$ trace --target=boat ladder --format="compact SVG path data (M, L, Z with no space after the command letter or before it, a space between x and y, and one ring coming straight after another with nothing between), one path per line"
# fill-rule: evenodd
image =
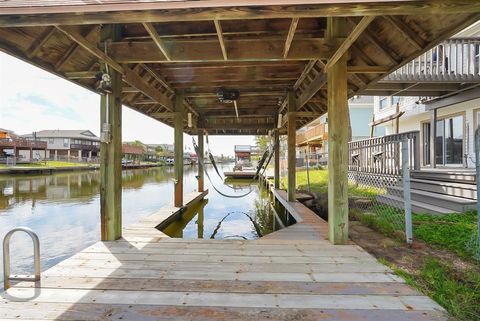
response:
M5 236L3 240L3 259L4 291L11 287L10 281L25 281L36 282L40 280L41 267L40 266L40 244L39 239L36 233L29 228L25 227L17 227L8 232ZM34 254L34 275L10 275L10 240L13 234L20 231L27 233L31 238L33 242Z

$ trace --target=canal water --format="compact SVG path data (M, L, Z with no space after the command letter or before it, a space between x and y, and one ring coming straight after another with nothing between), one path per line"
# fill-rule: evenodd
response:
M2 240L6 233L14 227L27 226L34 230L40 238L42 270L45 270L99 240L100 235L99 196L100 179L98 171L82 171L47 175L25 176L0 176L0 236ZM271 232L275 227L274 221L265 192L260 190L257 185L245 186L245 182L230 183L231 187L225 186L211 167L209 173L216 186L225 194L234 195L244 194L252 188L252 192L248 196L241 198L226 198L215 191L206 179L205 186L209 191L206 201L182 216L182 219L167 227L164 232L173 237L193 238L240 239L252 239ZM122 195L123 225L127 226L173 202L173 167L160 167L156 168L123 171L123 190ZM33 253L31 239L19 231L11 240L12 273L27 273L33 270ZM197 187L197 167L185 167L184 182L184 193L194 192ZM0 289L3 285L3 265L0 271ZM231 170L231 165L219 168L223 171Z

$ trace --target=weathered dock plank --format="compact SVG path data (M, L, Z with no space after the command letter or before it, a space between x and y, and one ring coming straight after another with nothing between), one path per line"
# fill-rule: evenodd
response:
M353 243L340 246L331 245L327 240L327 223L299 203L285 202L285 192L277 191L277 195L298 220L296 224L257 240L194 240L172 239L154 227L163 220L174 218L179 208L167 207L124 229L124 237L118 241L96 243L43 273L40 285L22 281L0 296L0 319L11 320L249 320L344 320L447 321L444 311L434 302L410 287L387 267L378 263L375 258ZM185 197L188 203L205 196L197 193Z

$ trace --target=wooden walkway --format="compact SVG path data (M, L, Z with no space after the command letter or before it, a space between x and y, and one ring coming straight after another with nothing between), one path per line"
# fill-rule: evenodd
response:
M210 320L347 320L364 321L368 320L395 321L446 320L443 310L430 299L413 290L387 268L355 244L334 247L327 240L327 224L305 207L292 202L291 206L299 223L256 240L195 240L171 239L153 227L173 214L178 208L168 207L124 229L124 238L114 242L99 242L42 273L41 286L33 287L31 283L20 283L3 293L0 300L0 319L5 320ZM186 197L190 200L201 197L197 194ZM277 191L277 196L282 197L282 192Z

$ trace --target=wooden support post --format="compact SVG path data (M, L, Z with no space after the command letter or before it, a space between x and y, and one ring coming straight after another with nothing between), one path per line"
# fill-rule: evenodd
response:
M175 112L174 117L174 171L175 175L174 179L175 184L174 193L174 207L183 207L183 150L184 149L183 142L183 128L184 98L182 92L176 92L175 97L175 101L174 108Z
M101 178L100 195L101 221L101 237L102 241L109 241L119 239L122 233L122 201L121 197L122 193L122 183L121 146L122 132L121 128L122 112L121 94L122 86L122 75L113 68L109 68L109 72L111 79L112 94L101 95L101 129L104 134L108 131L109 126L110 138L101 142L100 165ZM115 41L120 39L120 26L112 25L103 25L101 32L100 41L103 42L109 40ZM106 71L105 65L102 65L103 71ZM99 48L103 48L102 44Z
M287 117L288 121L287 130L288 139L287 137L288 154L287 158L288 166L288 175L287 200L292 202L296 200L296 135L296 99L294 91L290 90L288 94L288 110Z
M349 153L348 149L349 133L349 116L347 86L347 60L348 52L345 52L331 67L328 72L327 78L328 86L328 127L329 131L328 158L328 170L329 174L328 191L328 208L329 240L334 244L346 244L348 241L348 176L348 163ZM330 39L345 36L346 22L345 18L335 18L329 17L327 20L327 34Z
M199 155L197 155L198 159L198 192L203 192L204 190L204 169L202 164L204 160L204 135L202 130L198 130L198 141Z
M430 164L431 168L436 168L437 163L436 156L436 142L437 122L437 109L432 109L431 111L431 115L430 124L431 122L430 129Z
M279 189L280 187L280 151L279 134L279 130L278 128L274 130L274 149L275 147L274 156L274 185L275 189ZM278 117L275 118L278 119Z

